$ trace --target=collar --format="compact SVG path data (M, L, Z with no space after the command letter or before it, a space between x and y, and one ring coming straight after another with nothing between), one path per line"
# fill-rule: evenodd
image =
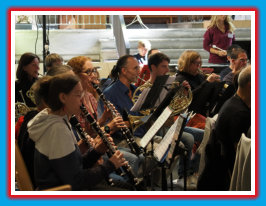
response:
M129 92L129 88L125 85L119 80L118 80L114 83L116 87L120 87L118 88L120 89L122 93L128 94ZM130 89L133 93L135 91L136 87L134 85L130 84Z

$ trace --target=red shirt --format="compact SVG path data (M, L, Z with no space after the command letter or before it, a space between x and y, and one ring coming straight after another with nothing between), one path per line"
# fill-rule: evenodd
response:
M206 51L210 52L210 48L212 48L212 45L215 45L220 48L224 50L227 50L229 46L231 46L233 41L235 40L235 35L230 32L227 27L225 33L224 33L216 27L212 27L207 30L204 35L203 46L203 47ZM209 63L220 64L228 63L227 62L227 56L221 57L215 54L211 53L210 54L209 59Z
M141 80L142 79L144 79L146 81L150 79L150 71L148 65L144 65L139 75L139 76L141 79L138 79L137 83L135 83L135 86L138 86L136 87L140 86L145 83L145 82Z

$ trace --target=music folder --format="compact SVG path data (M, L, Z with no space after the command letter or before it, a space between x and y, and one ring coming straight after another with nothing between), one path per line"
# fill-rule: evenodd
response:
M131 109L131 111L136 112L147 109L154 108L158 107L159 105L164 99L168 93L169 92L167 87L172 84L175 79L175 77L173 76L165 75L163 76L158 76L152 86L153 87L148 87L143 90L139 96L136 102Z
M173 110L168 106L167 106L154 123L146 133L143 137L140 142L140 146L144 148L145 148L158 131L163 125L170 116L172 114Z

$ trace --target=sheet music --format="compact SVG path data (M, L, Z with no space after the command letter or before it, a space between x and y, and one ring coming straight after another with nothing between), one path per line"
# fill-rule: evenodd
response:
M147 146L147 145L155 135L162 126L170 116L172 113L173 112L172 109L171 110L169 106L164 109L164 110L155 122L151 127L146 133L143 137L140 142L140 146L144 148Z
M154 155L156 159L160 162L163 162L165 155L169 149L171 143L174 136L177 132L176 133L178 123L178 119L176 119L176 121L174 123L167 132L164 137L160 143L156 148L154 152Z
M173 154L175 149L179 134L183 124L183 122L185 119L186 118L182 115L188 115L186 114L180 114L177 120L176 132L173 139L172 140L170 148L166 158L167 163L170 164L171 158L172 160Z
M151 88L145 88L140 95L137 101L130 110L130 111L135 112L141 111L140 110L140 109L145 101L148 94Z

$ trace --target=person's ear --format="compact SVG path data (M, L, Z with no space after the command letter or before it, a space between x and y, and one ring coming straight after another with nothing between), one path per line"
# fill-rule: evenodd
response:
M156 70L156 66L152 64L151 67L151 72L154 72Z
M125 67L122 67L121 70L121 74L125 75L127 70Z
M59 99L64 105L66 102L66 94L62 93L60 93L59 95Z

